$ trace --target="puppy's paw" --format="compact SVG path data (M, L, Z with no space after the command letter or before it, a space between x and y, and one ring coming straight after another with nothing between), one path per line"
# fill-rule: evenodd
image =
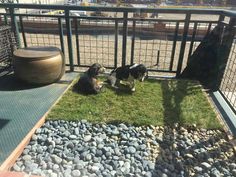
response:
M119 82L120 84L124 84L124 83L121 79Z
M118 89L120 88L115 85L112 85L112 88L117 89Z
M135 92L135 87L134 87L130 90L133 92Z

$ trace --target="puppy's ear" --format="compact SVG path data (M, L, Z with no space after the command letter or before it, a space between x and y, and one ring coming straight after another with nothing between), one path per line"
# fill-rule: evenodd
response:
M147 71L146 67L142 64L141 64L137 65L137 66L132 68L131 71L131 73L135 79L139 79L139 78L144 76Z
M87 71L89 76L93 77L97 75L98 74L97 69L97 68L91 66L88 70L89 71Z
M101 67L101 65L96 63L94 64L93 65L89 67L88 71L88 75L92 77L97 76L99 72L99 70Z
M142 64L141 64L137 67L139 72L144 74L145 73L147 72L147 68Z

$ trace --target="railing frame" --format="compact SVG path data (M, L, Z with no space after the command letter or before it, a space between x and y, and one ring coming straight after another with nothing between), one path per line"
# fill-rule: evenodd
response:
M70 65L70 70L73 71L74 69L73 56L72 39L71 18L74 18L70 14L70 10L100 11L111 12L122 12L123 14L122 23L123 21L123 30L122 35L123 33L122 48L122 66L127 64L126 54L127 34L127 20L133 20L133 32L135 32L135 23L137 19L128 18L128 13L139 12L141 13L146 12L171 13L184 14L186 15L184 21L184 29L178 63L176 74L177 78L179 76L182 70L182 67L185 49L187 35L191 17L191 14L207 14L218 15L220 16L219 21L220 23L224 19L223 16L236 17L236 12L220 9L215 10L203 9L174 9L152 8L137 8L105 7L95 7L75 6L53 5L45 5L23 4L0 4L0 8L9 9L9 14L11 18L11 24L15 32L18 40L18 47L22 47L20 45L19 29L18 24L16 21L16 16L19 16L19 19L22 32L24 33L24 28L23 26L22 17L25 14L19 14L15 13L15 8L21 9L19 8L34 9L44 9L65 10L65 16L57 15L59 16L53 15L33 15L34 17L38 16L43 17L43 16L48 17L54 17L58 18L59 29L60 33L60 40L62 52L64 52L64 43L62 39L63 33L61 18L64 18L66 22L68 46L68 50ZM117 38L118 30L117 32L118 25L118 21L114 18L116 23L115 28L116 32L115 41L115 56L114 60L115 64L115 67L117 67ZM132 40L132 46L130 63L132 64L134 55L133 51L134 47L135 33L133 33ZM173 63L173 57L174 55L173 50L175 50L175 44L174 44L172 52L171 62L170 67L170 71L172 71ZM26 39L23 33L23 38L24 46L27 47ZM79 50L77 48L78 60L80 66ZM191 49L192 51L193 40L191 43ZM75 43L79 44L78 38ZM30 16L29 14L26 16Z

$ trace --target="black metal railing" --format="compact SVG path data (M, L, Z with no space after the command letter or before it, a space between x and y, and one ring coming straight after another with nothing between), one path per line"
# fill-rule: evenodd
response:
M218 80L219 90L235 111L235 95L232 96L231 92L236 93L235 82L229 82L235 80L234 75L236 74L235 59L235 49L234 30L236 14L232 11L222 10L195 9L133 8L97 7L93 7L50 5L16 4L0 4L0 8L3 10L0 14L2 24L11 24L19 39L18 47L25 47L35 45L50 45L59 47L67 58L66 63L70 68L71 71L81 67L86 67L95 62L99 62L108 68L114 68L121 65L136 63L142 63L146 65L153 74L158 74L162 76L179 76L187 64L189 58L195 50L205 35L209 33L216 25L222 25L222 36L225 35L224 28L231 28L231 38L228 37L223 40L231 40L231 50L225 52L225 56L221 64L224 72L219 73ZM76 17L76 12L81 14L85 14ZM62 14L56 14L53 12L65 12ZM40 12L47 11L47 14ZM28 13L24 11L26 8Z
M225 59L222 66L224 68L224 72L219 74L219 91L228 103L231 108L236 112L236 63L236 49L235 45L236 43L236 31L235 26L236 18L229 19L229 23L222 23L223 29L222 35L227 37L223 38L222 44L223 43L225 43L225 47L223 49L226 54ZM223 30L226 29L227 27L227 30Z
M0 26L0 74L3 70L4 71L10 67L11 66L11 62L13 55L14 48L15 50L16 48L16 41L14 35L11 30L11 28L10 26L2 25L4 26Z

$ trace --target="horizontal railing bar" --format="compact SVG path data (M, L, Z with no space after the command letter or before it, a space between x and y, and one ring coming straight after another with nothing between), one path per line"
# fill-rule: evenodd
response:
M14 13L14 17L15 16L25 17L23 16L28 17L43 17L58 18L65 18L65 16L63 15L50 15L36 14L24 14ZM0 13L0 15L11 15L8 13Z
M85 17L73 16L68 16L70 17L75 19L75 18L79 19L83 19L98 20L112 20L116 21L115 20L121 21L124 19L122 18L101 17L97 17L89 16ZM63 15L49 15L33 14L21 14L15 13L14 16L27 17L42 17L59 18L65 18L65 16ZM128 21L152 21L169 22L184 22L184 20L177 20L161 19L150 19L152 18L145 19L129 18L128 17ZM11 15L8 13L0 13L0 15Z
M153 21L168 22L185 22L185 19L178 20L172 19L154 19L150 18L142 19L132 18L128 18L128 21ZM210 23L208 22L214 23L218 23L218 21L203 20L190 20L190 24L191 22L194 23L196 22L201 23Z
M147 70L153 72L151 71L155 72L159 72L170 73L176 73L177 71L164 70L156 69L157 70L153 69L149 69Z
M236 15L236 13L230 11L226 11L223 9L200 9L188 8L190 9L182 8L141 8L121 7L111 7L91 6L80 6L60 5L47 5L43 4L39 5L33 4L18 4L0 3L0 8L11 8L40 9L45 9L64 10L75 10L94 11L99 11L118 12L141 12L139 13L145 12L149 12L168 13L179 13L184 14L188 13L197 14L220 14L225 13L229 15Z
M22 16L29 17L43 17L58 18L65 18L65 15L52 15L36 14L25 14L25 13L23 14L15 13L14 16L20 16L24 17ZM109 17L99 17L89 16L85 17L73 16L68 16L71 18L85 19L100 20L118 20L122 21L123 18L117 18L113 17L115 18L111 17L113 18ZM0 15L11 15L8 13L0 13Z
M215 24L213 23L218 23L218 19L217 21L212 21L208 20L210 21L206 20L190 20L190 23L210 23L208 22Z
M75 67L91 67L91 65L87 65L79 64L81 65L76 64L72 65ZM106 67L105 65L105 68L110 69L114 69L114 67ZM66 64L66 66L70 66L70 64Z
M115 18L111 17L113 18L109 17L102 17L88 16L84 17L74 16L69 16L70 18L74 18L75 20L75 18L79 19L83 19L98 20L112 20L116 21L114 20L122 21L123 19L124 18L119 18L113 17Z
M163 70L157 69L148 69L148 71L153 72L151 71L155 72L159 72L172 73L176 73L176 71ZM85 65L81 64L83 65L74 64L75 67L89 67L92 65ZM105 65L105 68L109 69L113 69L116 67L109 67L111 66L106 67ZM66 64L66 66L71 66L68 64Z
M235 11L231 10L233 11L229 10L223 10L223 15L230 16L236 16L236 11L234 10Z
M182 19L180 20L168 19L156 19L148 18L144 19L132 18L128 18L128 21L150 21L167 22L183 22L186 20ZM23 14L15 13L14 16L27 17L41 17L58 18L65 18L65 16L63 15L52 15L34 14ZM95 20L116 20L121 21L124 19L122 18L100 17L86 16L88 17L69 16L72 18L84 19ZM198 20L190 20L190 23L196 23L194 22L203 23L210 23L208 22L214 23L218 23L218 21ZM11 15L8 13L0 13L0 15Z
M173 19L157 19L147 18L143 19L133 18L129 18L126 20L131 21L153 21L168 22L184 22L184 19L179 20Z

